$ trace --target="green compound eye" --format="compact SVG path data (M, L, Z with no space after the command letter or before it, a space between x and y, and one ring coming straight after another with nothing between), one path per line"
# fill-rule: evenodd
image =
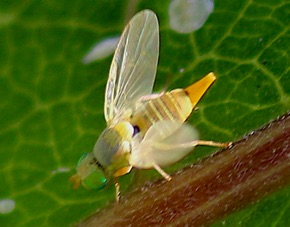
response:
M107 180L104 176L102 172L98 170L95 171L91 173L84 179L83 183L84 183L86 187L93 189L101 189L105 187L107 182Z
M77 171L78 178L84 187L91 189L101 189L106 185L107 181L102 170L98 164L92 153L84 153L81 157L78 162ZM74 182L77 180L73 180Z

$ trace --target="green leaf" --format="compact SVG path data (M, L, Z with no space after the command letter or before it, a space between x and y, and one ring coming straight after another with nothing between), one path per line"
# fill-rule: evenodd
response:
M168 11L169 1L140 1L134 8L134 1L127 2L114 0L106 1L4 1L0 2L0 111L0 180L0 200L7 198L15 200L17 207L9 214L0 214L0 226L66 226L79 222L97 209L101 209L109 202L114 202L115 190L113 185L100 191L91 191L81 188L75 191L68 182L68 178L74 173L74 167L82 153L91 151L98 136L105 127L103 112L104 91L111 58L87 65L82 65L81 60L93 44L108 36L120 34L127 20L138 11L147 8L152 9L159 16L161 42L160 59L155 89L159 90L168 85L170 89L187 86L211 71L217 74L218 80L206 94L199 104L199 108L188 120L199 130L202 140L233 141L289 110L290 102L289 45L290 3L286 0L269 0L215 1L215 8L204 26L191 34L184 35L178 34L170 29ZM253 205L232 215L214 225L245 226L262 225L285 226L288 221L290 188L288 187ZM192 155L166 170L170 172L192 163L198 158L213 152L213 148L197 147ZM126 193L126 188L135 186L130 175L122 179L122 193ZM147 175L148 171L141 171L143 175ZM153 171L149 171L155 176L159 176Z

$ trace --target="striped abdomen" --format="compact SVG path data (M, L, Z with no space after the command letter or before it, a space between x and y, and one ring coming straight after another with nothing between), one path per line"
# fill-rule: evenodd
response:
M130 122L133 126L137 126L141 132L145 134L148 129L155 123L159 121L166 120L171 120L184 122L189 116L193 110L197 103L216 78L213 73L209 73L209 74L200 80L195 83L184 89L176 89L172 91L168 92L157 98L149 101L144 105L139 107L133 116Z
M141 132L145 133L150 127L150 126L159 121L166 120L172 120L184 122L188 117L192 111L193 107L189 97L183 89L178 89L168 92L161 96L155 99L149 101L138 109L131 120L131 124L138 126Z

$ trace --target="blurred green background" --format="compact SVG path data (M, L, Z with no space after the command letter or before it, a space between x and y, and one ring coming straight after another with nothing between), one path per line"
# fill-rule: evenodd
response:
M9 198L15 200L17 207L9 214L0 214L0 226L67 226L76 223L95 211L102 208L109 202L114 202L114 185L99 191L89 191L82 188L75 191L68 182L68 178L75 172L74 168L82 153L91 151L98 136L104 128L103 107L105 85L112 57L87 65L81 64L81 59L95 43L107 37L120 34L129 18L142 9L150 9L157 13L160 23L160 34L161 38L160 59L155 87L157 91L168 85L169 89L187 86L213 70L217 75L218 79L198 105L199 109L192 115L189 121L197 128L203 140L233 141L259 127L289 110L290 104L289 42L290 38L290 2L286 0L243 0L239 1L223 0L215 1L214 10L204 26L195 32L185 35L179 34L170 29L168 10L170 1L69 0L58 1L0 0L0 179L0 199ZM287 226L290 222L290 186L253 205L214 224L216 226ZM198 147L188 158L165 170L170 172L192 163L197 159L216 150L212 148ZM134 188L134 178L129 175L122 179L123 194L129 188ZM153 171L142 171L144 177L159 176Z

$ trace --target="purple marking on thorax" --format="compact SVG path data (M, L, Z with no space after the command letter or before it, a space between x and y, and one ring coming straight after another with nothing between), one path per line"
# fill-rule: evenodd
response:
M133 136L134 136L140 132L140 128L137 126L133 126L134 132L133 131Z

